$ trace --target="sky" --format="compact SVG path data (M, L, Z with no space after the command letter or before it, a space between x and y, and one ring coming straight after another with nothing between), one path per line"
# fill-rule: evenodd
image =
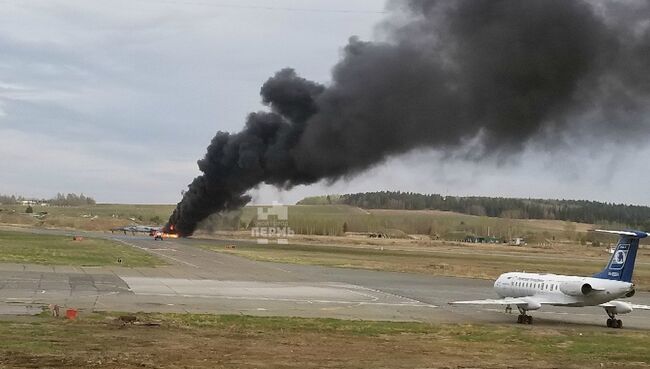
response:
M37 0L0 0L0 193L43 198L53 197L57 192L82 192L104 203L177 203L186 187L199 172L196 163L217 131L238 132L248 113L262 109L259 92L261 84L281 68L292 67L305 78L328 84L332 67L340 58L342 48L353 35L367 41L378 37L375 26L385 16L381 0L344 0L253 0L231 1L119 0L108 2ZM584 199L650 205L648 158L650 150L647 145L622 141L593 145L587 140L577 140L569 150L560 146L526 148L521 154L504 159L493 158L477 162L432 151L415 151L386 161L357 176L332 183L324 182L282 191L264 185L250 193L255 203L293 203L304 196L382 190L395 190L456 195Z

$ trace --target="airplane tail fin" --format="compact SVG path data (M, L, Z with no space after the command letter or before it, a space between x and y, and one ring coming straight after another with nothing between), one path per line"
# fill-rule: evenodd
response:
M597 232L615 234L619 235L619 240L615 250L609 262L606 266L604 270L594 275L595 278L615 280L631 282L638 248L640 239L650 236L647 232L631 231L619 231L593 230Z

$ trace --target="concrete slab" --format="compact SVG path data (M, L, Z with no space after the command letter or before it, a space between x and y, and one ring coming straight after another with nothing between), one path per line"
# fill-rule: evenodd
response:
M340 283L302 283L243 281L232 281L144 278L123 278L133 292L137 295L146 295L196 298L194 297L234 300L263 301L272 301L296 303L313 303L328 304L361 305L436 307L430 304L425 304L415 300L353 285Z
M57 265L53 266L53 271L56 273L63 273L67 274L80 273L84 273L84 272L80 267L70 266L60 265Z
M38 272L49 273L54 272L54 267L50 265L45 265L29 264L25 264L24 267L25 267L25 271L30 272Z

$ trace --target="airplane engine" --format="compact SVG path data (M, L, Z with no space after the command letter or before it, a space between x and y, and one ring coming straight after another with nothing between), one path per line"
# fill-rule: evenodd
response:
M541 308L541 304L537 302L531 301L529 303L528 301L525 307L526 310L537 310Z
M628 297L629 298L634 296L635 294L635 290L634 288L632 289L628 292L626 293L625 297Z
M592 286L588 283L586 283L575 281L577 282L565 282L560 284L560 291L567 295L574 296L588 295L590 293L594 290Z
M615 314L626 314L632 312L632 306L628 303L621 301L612 301L608 303L614 305L614 307L610 307L606 308L607 311L612 312Z

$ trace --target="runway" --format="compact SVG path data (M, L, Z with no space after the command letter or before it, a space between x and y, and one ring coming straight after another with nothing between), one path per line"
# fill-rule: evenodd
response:
M417 321L440 323L515 323L516 314L506 314L497 307L449 306L448 301L470 299L495 298L491 281L470 279L301 265L260 262L197 248L194 240L175 240L155 241L148 237L110 235L105 237L139 248L165 259L171 265L157 268L78 267L0 264L0 314L34 313L43 305L56 304L88 311L157 312L192 312L281 316L325 317L351 319ZM602 308L563 308L544 306L543 310L532 312L537 325L556 326L570 324L578 326L603 326L607 317ZM650 311L637 311L621 317L629 329L650 329ZM639 292L630 302L650 305L650 294Z

